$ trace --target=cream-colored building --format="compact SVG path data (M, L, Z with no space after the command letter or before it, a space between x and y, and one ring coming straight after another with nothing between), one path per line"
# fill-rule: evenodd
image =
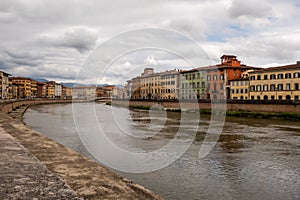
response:
M257 100L299 100L300 94L300 87L299 89L300 81L300 63L298 60L297 64L288 65L284 66L267 68L250 72L249 71L250 84L249 82L250 88L250 99Z
M73 99L78 99L83 100L92 101L96 99L96 86L77 86L73 88Z

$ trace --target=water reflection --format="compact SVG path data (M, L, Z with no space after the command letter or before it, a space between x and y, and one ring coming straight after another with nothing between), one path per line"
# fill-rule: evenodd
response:
M195 140L186 153L179 159L171 165L163 169L154 172L142 174L118 173L158 193L166 199L300 199L300 129L299 122L286 121L227 117L223 132L212 152L203 159L198 159L198 153L209 124L209 116L201 115L199 127ZM151 113L157 116L152 120L147 110L127 110L123 108L118 108L119 125L135 137L113 134L107 135L123 148L132 148L142 151L152 151L166 144L175 137L180 125L180 113L168 112L166 118L160 117L159 113ZM33 107L26 112L24 117L26 124L59 142L85 155L89 154L82 145L76 132L72 116L71 105L44 105ZM103 105L96 105L98 120L104 120L107 107ZM187 122L186 127L187 132L178 139L184 140L188 134L190 127ZM130 115L131 119L120 120L125 112ZM195 113L191 119L197 117ZM110 123L106 127L110 129Z

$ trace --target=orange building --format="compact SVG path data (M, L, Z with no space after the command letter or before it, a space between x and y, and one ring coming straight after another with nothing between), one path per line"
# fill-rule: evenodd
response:
M221 58L221 63L214 66L205 67L201 68L198 68L199 71L206 71L207 75L206 79L207 83L208 100L209 99L229 99L231 90L230 87L230 81L236 79L241 78L243 73L249 70L253 69L257 69L257 67L253 67L241 64L241 60L240 62L235 55L223 55Z

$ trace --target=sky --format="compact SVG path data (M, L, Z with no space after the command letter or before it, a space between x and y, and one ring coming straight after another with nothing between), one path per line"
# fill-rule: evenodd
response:
M124 84L124 81L141 73L144 67L153 66L158 70L183 69L219 64L222 54L233 54L246 65L261 67L275 66L296 63L300 58L300 0L294 0L178 0L132 0L128 1L116 0L105 1L101 0L64 0L60 1L40 0L1 0L0 9L0 70L9 73L14 76L37 77L62 82Z

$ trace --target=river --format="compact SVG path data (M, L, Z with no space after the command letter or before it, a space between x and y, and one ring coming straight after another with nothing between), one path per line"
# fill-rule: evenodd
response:
M168 166L152 172L140 173L128 173L114 170L119 174L155 192L164 198L173 200L186 199L300 199L300 123L292 121L256 119L245 118L227 117L222 133L213 149L206 157L199 159L198 154L204 136L202 132L208 129L210 117L203 115L200 119L200 124L202 131L198 132L195 139L184 154L177 160ZM176 133L179 129L182 114L175 112L168 112L156 117L149 117L149 111L143 110L128 110L124 108L116 108L118 117L118 123L134 136L144 136L151 135L151 131L160 133L149 137L134 137L134 139L128 139L114 134L110 139L119 146L129 151L144 152L152 151L165 145L175 138ZM29 108L24 115L24 122L30 127L66 146L88 157L93 158L82 143L77 132L72 111L72 104L57 104L55 105L40 105ZM101 120L105 121L106 130L114 130L114 122L109 121L108 114L110 107L103 104L94 104L95 115ZM87 108L92 104L78 104L77 112L87 121L94 116ZM197 113L190 113L193 119L198 116ZM94 131L94 127L90 126L90 131ZM190 127L186 127L187 133Z

